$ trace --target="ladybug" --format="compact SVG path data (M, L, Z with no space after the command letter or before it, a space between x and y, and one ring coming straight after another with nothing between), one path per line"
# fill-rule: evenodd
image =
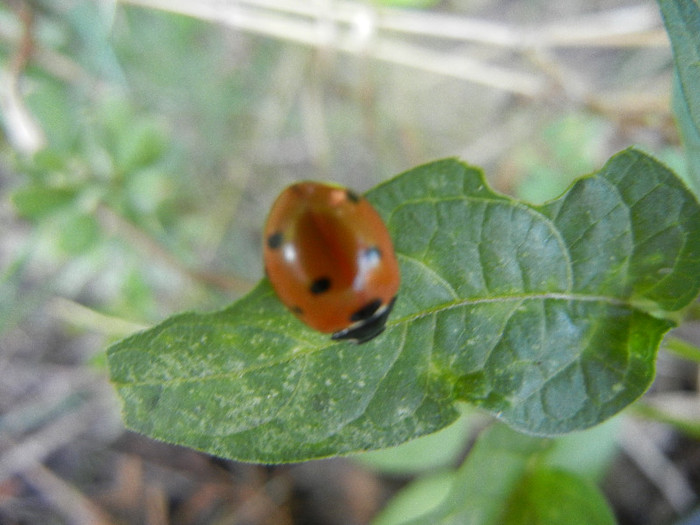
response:
M332 333L332 340L349 339L361 344L381 334L394 304L400 281L399 267L388 230L378 213L365 198L344 187L314 182L300 182L287 187L273 204L265 225L263 256L266 274L279 298L301 321L320 332Z

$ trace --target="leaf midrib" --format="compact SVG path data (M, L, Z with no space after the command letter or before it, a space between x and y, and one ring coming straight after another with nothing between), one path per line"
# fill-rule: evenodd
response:
M618 298L600 295L554 292L525 294L467 299L446 303L387 322L387 329L411 323L422 318L460 307L484 304L519 302L523 303L531 301L544 300L594 302L606 303L611 305L634 308L630 302ZM280 365L299 359L305 359L314 353L326 351L332 347L344 344L353 344L346 342L330 342L323 346L312 347L304 351L299 351L281 358L253 365L239 370L221 373L169 379L133 382L112 382L117 388L128 387L141 387L159 385L173 385L194 382L201 382L222 379L236 379L263 369Z

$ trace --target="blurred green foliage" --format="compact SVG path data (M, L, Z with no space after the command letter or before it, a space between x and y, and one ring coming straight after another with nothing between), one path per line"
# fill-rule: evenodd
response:
M525 175L518 183L514 192L520 197L530 202L541 203L554 198L563 193L574 180L584 174L593 172L596 168L596 159L606 138L606 124L601 117L583 113L572 113L564 116L548 125L543 129L540 141L522 146L515 153L514 163L519 166Z
M0 285L12 291L32 281L35 288L73 298L79 296L90 307L124 318L150 323L184 304L209 307L224 303L260 274L258 266L250 263L257 250L256 221L240 224L241 236L227 246L230 223L235 220L242 189L236 168L230 170L230 155L246 156L246 138L257 91L265 81L265 72L275 54L264 44L243 58L253 62L250 79L235 69L220 70L227 51L221 32L190 18L137 9L106 11L93 2L36 3L30 29L35 48L20 81L22 99L16 101L37 124L45 145L33 154L12 148L12 127L21 124L8 109L1 114L7 138L0 152L2 196L10 201L18 217L33 224L33 235L25 240L12 272L4 272ZM0 19L12 31L0 43L0 60L10 65L20 51L13 44L25 30L19 5L0 5ZM214 271L233 275L212 281L234 283L228 290L195 275L197 266L208 266ZM10 308L19 313L23 299Z
M11 139L12 117L6 105L0 106L0 119L6 132L0 144L0 337L58 295L74 299L98 311L148 324L185 307L209 308L228 303L240 288L226 290L190 273L192 268L208 268L251 283L259 277L258 235L268 196L294 177L356 177L364 187L435 155L453 155L468 138L458 134L460 126L444 125L438 117L447 114L475 134L499 124L487 114L470 128L459 108L481 105L471 89L459 94L455 83L391 71L386 78L365 64L340 59L342 74L329 80L318 66L325 58L295 45L239 33L187 17L93 1L36 0L29 3L34 11L35 54L21 73L21 100L45 137L47 146L31 156L14 149ZM562 192L574 177L598 167L611 126L603 117L580 112L534 118L531 132L509 152L516 176L501 186L528 200L539 203ZM394 473L403 464L430 474L429 486L415 485L412 498L395 502L404 511L412 501L424 512L453 486L457 474L448 464L457 457L463 429L456 427L373 460L375 467ZM302 107L313 82L326 83L329 93L324 95L334 140L331 150L335 171L320 163L276 161L285 153L269 135L271 129L290 142L298 141L305 125ZM0 68L7 74L16 58L23 26L16 3L1 3L0 8ZM588 431L567 449L556 444L550 454L582 464L613 445L612 434L592 436ZM417 8L438 4L434 0L377 0L377 4ZM660 156L682 174L678 148L663 151ZM92 328L110 338L125 335L103 323ZM357 174L355 157L362 157L370 167ZM287 62L300 71L301 81L282 66ZM445 452L422 463L431 447ZM438 116L421 130L425 114ZM362 78L359 87L346 79L353 74ZM678 112L681 123L688 127L687 112ZM590 480L569 463L562 466ZM436 104L443 97L448 110ZM688 145L698 138L687 134Z

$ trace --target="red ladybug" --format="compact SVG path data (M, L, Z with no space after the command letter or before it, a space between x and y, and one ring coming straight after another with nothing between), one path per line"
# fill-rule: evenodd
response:
M399 268L389 233L380 216L366 199L343 187L313 182L299 182L285 189L273 204L265 226L263 254L266 274L280 299L297 317L312 328L325 333L333 333L332 340L351 339L359 343L366 342L382 332L393 306L400 282Z

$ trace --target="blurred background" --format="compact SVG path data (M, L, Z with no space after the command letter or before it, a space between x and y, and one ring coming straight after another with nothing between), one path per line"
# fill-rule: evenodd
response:
M369 524L403 487L460 463L474 438L471 420L407 447L358 460L339 459L276 467L239 464L156 442L122 429L118 403L106 375L105 350L113 341L183 310L213 310L240 297L262 277L260 235L267 209L281 189L297 179L332 180L362 191L415 165L450 155L482 168L495 189L536 203L559 195L575 177L598 170L610 155L632 144L643 148L684 174L683 156L670 108L672 57L657 7L653 0L394 0L376 1L304 0L4 0L0 5L0 456L0 523L118 524L122 523ZM692 510L700 487L700 410L697 367L674 357L685 348L680 340L660 357L657 383L642 404L577 445L602 459L596 473L622 524L672 524ZM689 321L674 335L700 343L700 326ZM426 488L418 498L435 498Z

